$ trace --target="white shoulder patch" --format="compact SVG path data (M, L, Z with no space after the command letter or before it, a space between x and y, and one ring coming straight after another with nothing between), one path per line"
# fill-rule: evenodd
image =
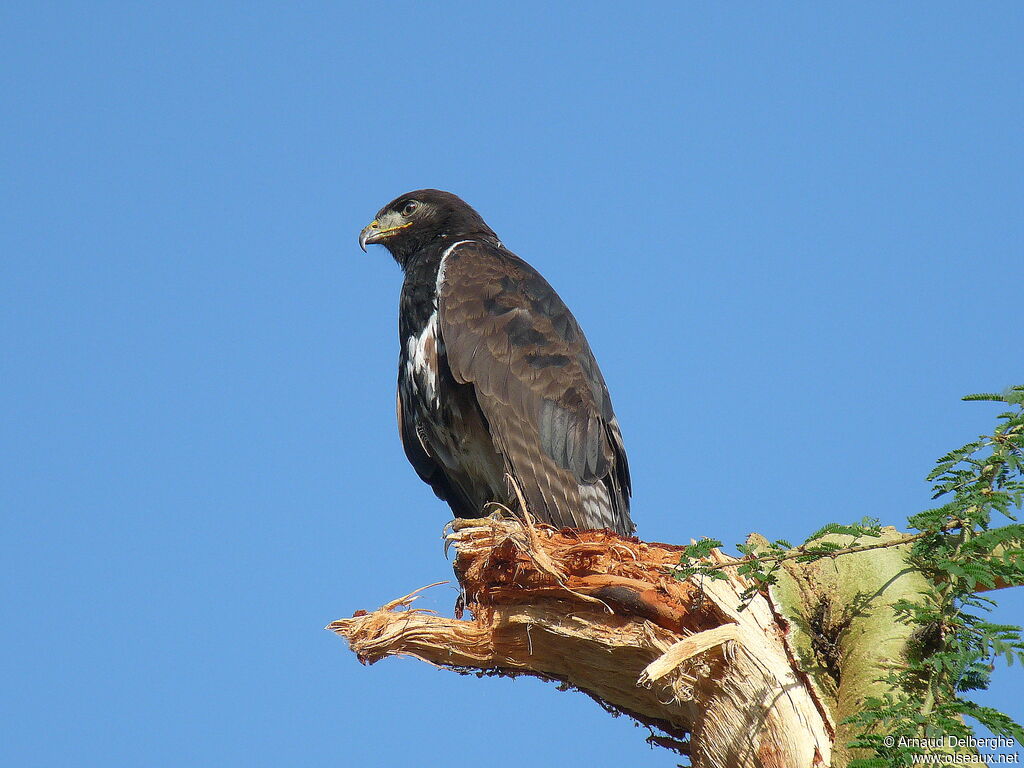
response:
M447 258L455 248L463 244L475 242L467 239L458 241L448 246L443 253L439 266L436 283L436 290L439 292L444 278L446 262ZM435 307L436 305L436 293L435 295Z
M418 335L412 336L407 340L406 357L409 376L420 395L428 402L437 407L439 403L438 376L438 348L441 343L439 337L438 297L444 277L446 260L456 247L473 240L460 240L447 247L444 251L439 265L435 289L434 310L426 325Z

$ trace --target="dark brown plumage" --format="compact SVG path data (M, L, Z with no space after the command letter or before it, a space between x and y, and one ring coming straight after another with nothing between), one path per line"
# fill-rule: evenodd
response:
M630 478L622 439L603 377L578 323L554 290L537 271L506 248L473 208L454 195L436 190L421 190L403 195L384 207L360 236L360 245L383 243L406 272L400 300L399 427L406 453L418 473L459 517L479 517L486 503L495 500L516 511L519 504L506 476L512 476L533 516L552 525L579 528L609 528L628 535L635 530L629 515Z

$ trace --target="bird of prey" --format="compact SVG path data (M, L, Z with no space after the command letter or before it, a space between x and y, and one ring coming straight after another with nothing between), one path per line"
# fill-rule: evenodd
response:
M532 517L560 528L609 529L628 536L635 530L629 514L631 483L621 433L602 374L579 325L557 293L534 268L506 248L480 215L459 197L441 190L425 189L404 194L387 204L359 235L360 248L382 243L404 271L399 320L400 348L397 410L400 434L407 457L421 478L450 506L456 518L480 518L488 502L498 502L517 513L523 500Z

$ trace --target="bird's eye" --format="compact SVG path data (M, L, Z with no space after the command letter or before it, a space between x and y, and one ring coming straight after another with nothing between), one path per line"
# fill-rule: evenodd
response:
M410 201L404 205L401 212L403 216L408 216L412 214L418 207L418 203L414 201Z

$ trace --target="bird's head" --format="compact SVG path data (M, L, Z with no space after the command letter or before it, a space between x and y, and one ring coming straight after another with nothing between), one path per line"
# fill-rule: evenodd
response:
M454 194L434 189L423 189L403 194L382 208L376 215L373 221L362 230L359 236L359 245L365 251L368 244L383 244L403 267L416 252L438 239L463 239L473 237L496 237L477 212L470 206Z

